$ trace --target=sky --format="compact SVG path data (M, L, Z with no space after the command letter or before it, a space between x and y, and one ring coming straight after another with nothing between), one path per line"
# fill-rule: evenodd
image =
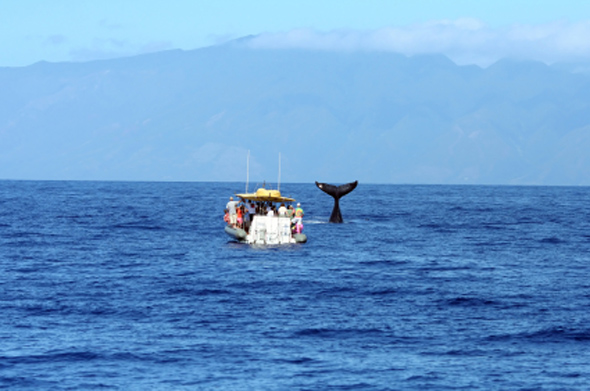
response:
M503 57L522 57L551 63L559 61L590 61L590 1L576 0L412 0L299 0L295 1L263 0L171 0L167 1L123 0L3 0L0 4L0 67L15 67L26 66L39 61L61 62L68 61L87 61L128 56L170 49L192 50L251 35L255 36L252 47L299 47L323 50L381 50L394 51L409 55L424 53L444 53L459 64L473 63L485 66Z

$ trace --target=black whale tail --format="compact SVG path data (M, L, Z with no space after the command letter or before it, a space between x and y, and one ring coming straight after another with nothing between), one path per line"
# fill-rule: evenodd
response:
M339 206L339 199L344 196L351 192L355 189L358 184L358 181L338 186L333 185L324 183L319 183L316 181L316 186L326 193L332 196L335 201L333 210L329 221L332 223L341 223L343 222Z

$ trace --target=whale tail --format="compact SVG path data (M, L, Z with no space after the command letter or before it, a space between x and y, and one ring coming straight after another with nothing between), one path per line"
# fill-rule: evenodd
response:
M344 196L351 192L355 189L358 184L358 181L338 186L333 185L325 183L320 183L316 181L316 186L320 189L334 198L334 207L329 221L332 223L341 223L343 222L339 206L339 199Z

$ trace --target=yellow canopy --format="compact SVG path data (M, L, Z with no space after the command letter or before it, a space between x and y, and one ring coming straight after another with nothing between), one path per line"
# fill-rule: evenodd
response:
M235 194L236 196L245 200L255 201L276 202L293 202L296 200L291 198L286 197L282 197L280 191L276 190L271 190L260 188L254 193Z

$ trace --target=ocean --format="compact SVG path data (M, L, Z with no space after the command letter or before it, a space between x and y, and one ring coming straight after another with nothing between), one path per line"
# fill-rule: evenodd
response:
M283 195L295 197L302 205L308 243L275 247L254 247L233 242L224 232L223 211L230 195L245 191L245 183L180 183L37 181L0 181L0 388L14 390L590 390L590 187L444 186L376 185L362 184L340 201L344 224L327 224L334 201L312 184L280 184Z

